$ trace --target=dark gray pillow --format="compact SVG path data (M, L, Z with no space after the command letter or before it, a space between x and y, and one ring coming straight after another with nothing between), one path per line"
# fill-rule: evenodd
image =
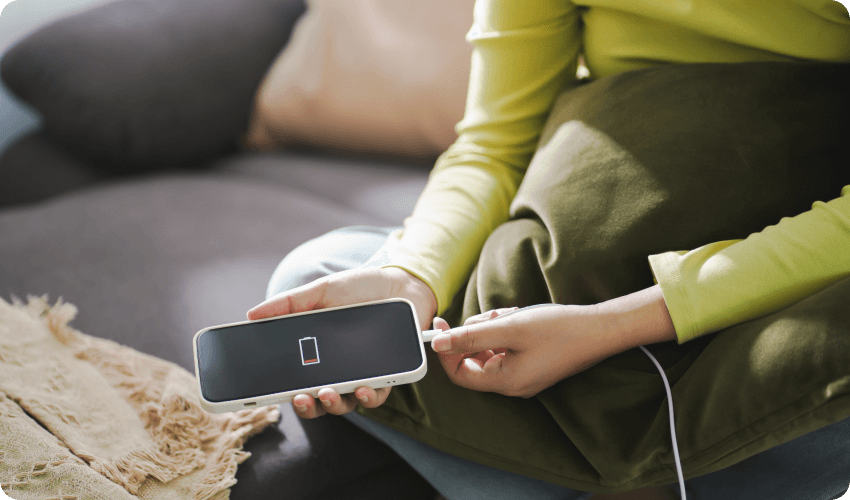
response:
M185 163L208 157L233 146L247 129L254 93L266 71L287 42L297 20L305 10L304 0L120 0L59 20L31 34L9 50L3 58L0 73L10 89L43 114L45 131L75 153L133 170Z

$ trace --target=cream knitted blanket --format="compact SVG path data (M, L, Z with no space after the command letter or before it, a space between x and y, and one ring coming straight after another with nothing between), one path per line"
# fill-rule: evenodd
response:
M194 376L176 365L117 344L80 333L67 325L77 312L74 306L60 301L51 307L45 298L29 298L29 304L0 302L0 488L13 499L146 499L169 500L200 499L227 500L238 465L250 455L240 449L246 440L280 418L276 408L269 407L212 416L200 408Z

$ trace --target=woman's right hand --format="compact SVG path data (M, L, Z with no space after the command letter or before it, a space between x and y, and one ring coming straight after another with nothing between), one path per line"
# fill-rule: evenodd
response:
M392 298L406 298L414 304L420 327L424 329L430 327L436 313L437 304L435 295L427 284L400 268L391 267L374 268L358 268L333 274L297 288L279 294L265 301L248 311L247 316L250 321L326 308ZM319 405L311 395L299 394L293 400L293 407L298 415L305 418L313 418L329 413L340 415L352 411L358 403L368 408L380 406L387 398L391 388L373 389L362 385L354 393L341 396L332 389L324 389L319 392Z

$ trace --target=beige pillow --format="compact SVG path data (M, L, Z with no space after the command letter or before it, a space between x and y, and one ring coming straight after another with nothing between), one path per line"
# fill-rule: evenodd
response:
M437 156L457 138L453 127L463 117L472 48L464 38L472 23L473 0L308 0L308 11L300 21L289 44L271 67L257 93L252 121L246 140L247 146L262 149L298 144L330 149L422 157Z

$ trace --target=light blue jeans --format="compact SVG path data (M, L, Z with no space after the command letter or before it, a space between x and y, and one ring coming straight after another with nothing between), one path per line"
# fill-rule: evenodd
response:
M686 480L687 498L695 500L829 500L841 497L850 485L850 417L749 458L726 469ZM591 493L583 492L478 464L437 450L393 429L353 412L346 416L350 421L394 450L449 500L485 499L494 500L534 499L539 500L582 500L592 497ZM268 297L333 273L358 267L367 262L384 243L393 228L356 226L336 230L301 245L284 258L275 271L267 289ZM678 484L673 484L668 487L678 495Z

